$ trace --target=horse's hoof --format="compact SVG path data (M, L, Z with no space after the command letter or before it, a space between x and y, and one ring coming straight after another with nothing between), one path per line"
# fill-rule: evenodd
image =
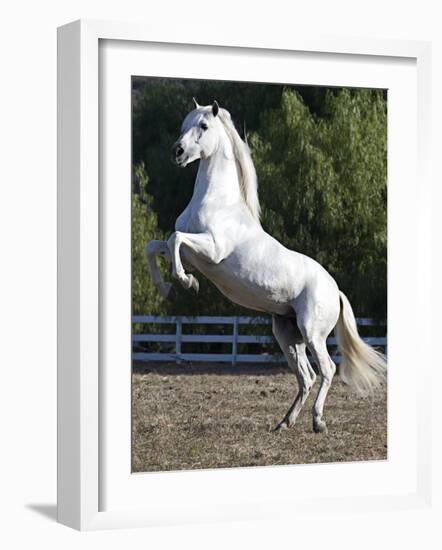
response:
M196 294L199 292L199 282L197 278L191 274L188 275L190 282L190 289L193 289Z
M274 429L273 431L276 432L288 429L289 428L289 424L287 420L285 419L279 423Z
M177 297L177 292L175 288L174 288L172 284L167 295L167 300L170 302L175 302L175 301Z
M328 433L328 429L325 421L321 420L314 420L313 423L313 431L316 433L322 433L326 434Z
M176 290L172 284L170 283L163 283L161 289L161 294L163 298L164 299L170 302L174 302L177 296Z
M175 291L172 284L170 283L162 283L159 287L159 289L160 293L163 298L163 299L168 300L173 299L175 295Z

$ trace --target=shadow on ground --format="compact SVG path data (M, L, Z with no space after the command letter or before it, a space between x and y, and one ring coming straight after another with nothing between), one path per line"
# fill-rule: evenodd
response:
M30 510L52 521L57 521L57 506L54 504L26 504L25 507Z
M147 374L152 373L161 375L203 375L207 374L232 376L236 375L265 376L281 374L290 372L287 366L281 363L257 365L245 363L233 365L226 363L195 363L185 362L179 364L173 363L158 363L134 361L133 366L133 374Z

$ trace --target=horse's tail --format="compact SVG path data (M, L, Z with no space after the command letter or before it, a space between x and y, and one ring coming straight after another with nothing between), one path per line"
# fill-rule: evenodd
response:
M343 357L339 367L342 380L348 384L359 393L363 395L371 394L374 390L380 386L385 379L386 375L386 359L384 355L376 351L362 340L358 333L357 326L353 311L349 301L344 294L340 291L340 315L335 330L337 340L339 349Z

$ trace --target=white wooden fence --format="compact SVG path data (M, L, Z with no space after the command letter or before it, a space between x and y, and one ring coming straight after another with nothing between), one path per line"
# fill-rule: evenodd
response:
M192 317L178 316L174 317L156 316L132 316L132 323L149 324L172 325L174 332L157 333L133 334L132 338L133 348L139 347L142 342L166 343L173 344L174 352L151 352L133 351L132 359L142 361L176 361L229 362L234 365L238 362L266 363L283 361L282 356L265 353L246 354L238 353L238 344L268 344L274 341L273 337L268 335L241 334L241 326L248 325L267 325L271 323L271 319L267 318L247 317L227 317L205 316ZM182 343L226 343L231 345L231 353L182 353ZM374 346L382 347L387 353L387 343L385 322L364 318L357 318L358 326L377 326L384 335L373 337L363 337L364 341ZM211 334L189 334L183 333L183 325L231 325L230 334L215 335ZM336 340L333 336L326 341L329 346L336 346ZM333 355L334 362L340 363L340 355Z

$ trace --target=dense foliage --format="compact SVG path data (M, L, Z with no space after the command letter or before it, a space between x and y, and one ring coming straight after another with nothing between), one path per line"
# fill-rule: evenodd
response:
M133 157L134 167L132 211L133 313L206 314L251 314L226 300L202 275L198 276L201 286L198 298L175 285L177 296L173 303L162 302L149 280L143 249L146 242L153 238L161 239L173 232L175 219L184 208L191 196L197 165L179 171L170 161L170 149L177 137L183 117L192 107L191 99L194 95L201 104L207 104L215 98L230 111L240 133L247 127L247 136L258 175L263 227L288 247L312 256L328 269L351 300L357 315L386 317L387 222L387 114L385 92L377 90L356 90L208 81L136 78L133 82ZM170 265L165 264L163 274L170 281Z
M146 312L165 313L165 305L152 283L146 284L147 268L144 248L147 242L154 239L164 239L165 235L161 231L158 226L156 214L152 208L152 198L148 192L149 181L145 171L144 164L140 163L134 170L132 190L132 292L133 314L138 315L146 314ZM167 271L163 265L162 275L167 277Z

